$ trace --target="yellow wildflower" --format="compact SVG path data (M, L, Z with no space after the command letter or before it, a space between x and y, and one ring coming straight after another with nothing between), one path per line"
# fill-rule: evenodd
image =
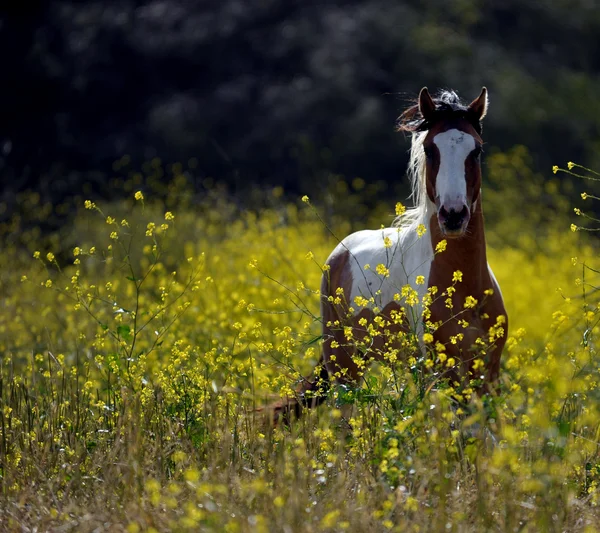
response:
M436 253L440 253L446 250L447 246L447 241L444 239L443 239L436 244L436 248L435 249Z
M434 338L432 334L430 333L424 333L423 336L423 342L428 344L433 342L434 340Z
M380 264L377 265L376 270L377 274L382 275L380 276L388 277L389 275L389 269L384 265L380 263Z

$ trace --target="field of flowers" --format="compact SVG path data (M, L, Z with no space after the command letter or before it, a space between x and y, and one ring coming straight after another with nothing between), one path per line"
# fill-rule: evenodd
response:
M260 407L293 391L301 375L309 375L320 354L319 290L323 263L339 239L355 229L391 223L395 203L364 206L366 185L360 180L332 182L332 190L321 198L288 199L280 188L261 193L262 205L250 211L217 192L194 195L190 171L177 165L164 170L158 161L113 183L123 200L106 203L93 197L82 199L68 223L49 231L44 225L61 206L42 205L33 192L21 197L22 212L0 227L0 530L24 531L213 531L217 532L326 531L596 531L600 529L600 366L596 351L598 319L597 244L591 231L597 222L585 214L595 200L593 182L576 179L560 183L550 171L541 176L531 170L525 148L487 156L483 197L490 262L501 286L510 319L509 339L503 358L500 394L464 405L445 390L429 387L417 365L394 374L382 366L373 367L360 391L333 391L327 403L287 426L273 427ZM592 172L570 164L561 172L596 177Z

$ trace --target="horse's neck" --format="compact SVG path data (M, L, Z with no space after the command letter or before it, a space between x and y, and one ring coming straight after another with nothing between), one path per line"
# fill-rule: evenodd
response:
M441 283L444 287L452 284L451 280L454 272L459 269L463 274L463 285L478 293L488 288L489 282L489 274L487 260L483 213L480 197L468 225L466 235L457 239L446 238L447 244L446 250L435 255L432 266L432 272L439 279L433 280ZM431 216L430 220L431 238L434 249L438 242L444 239L436 216Z

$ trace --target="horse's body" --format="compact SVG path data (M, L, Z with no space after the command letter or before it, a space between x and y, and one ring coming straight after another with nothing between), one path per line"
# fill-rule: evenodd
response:
M323 324L322 382L332 378L341 383L358 383L369 360L388 360L390 353L402 352L402 332L412 331L419 341L419 349L426 354L426 344L443 349L446 359L453 358L457 363L444 371L453 381L465 378L478 381L484 389L498 377L501 353L505 342L508 325L500 288L487 261L481 195L481 121L487 110L487 92L484 88L480 96L468 106L462 105L454 92L444 92L434 101L424 87L419 96L419 103L406 111L399 119L399 130L412 132L410 174L416 206L397 219L393 227L355 232L341 241L328 258L321 288L321 308ZM318 388L306 380L299 391L299 403L293 403L298 414L301 405L318 404L323 397L305 394ZM367 325L379 317L377 332ZM423 337L428 332L427 344Z

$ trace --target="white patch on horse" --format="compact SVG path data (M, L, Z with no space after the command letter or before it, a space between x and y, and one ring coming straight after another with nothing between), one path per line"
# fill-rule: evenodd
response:
M436 194L439 199L439 205L448 210L453 209L460 211L464 205L468 205L465 166L467 156L475 149L476 145L474 137L462 131L455 129L451 129L436 135L433 139L440 153L440 164L436 180Z
M355 315L364 308L356 305L354 300L358 296L368 299L373 298L375 304L368 304L370 308L376 307L382 309L394 300L394 295L401 293L402 287L408 284L418 293L419 303L414 309L407 310L410 324L418 330L422 330L421 314L422 310L421 301L427 291L429 275L434 254L431 242L429 223L430 218L435 211L435 206L428 201L423 219L401 228L395 227L373 230L361 230L346 237L336 248L329 257L347 250L349 254L348 266L351 270L352 280L352 291L348 302L355 310ZM388 277L376 272L378 265L382 265L390 271ZM426 233L419 238L416 229L421 222L426 228ZM422 285L416 283L417 276L423 276L425 281ZM384 243L387 236L391 242L391 246L385 247ZM404 304L403 299L398 303Z

